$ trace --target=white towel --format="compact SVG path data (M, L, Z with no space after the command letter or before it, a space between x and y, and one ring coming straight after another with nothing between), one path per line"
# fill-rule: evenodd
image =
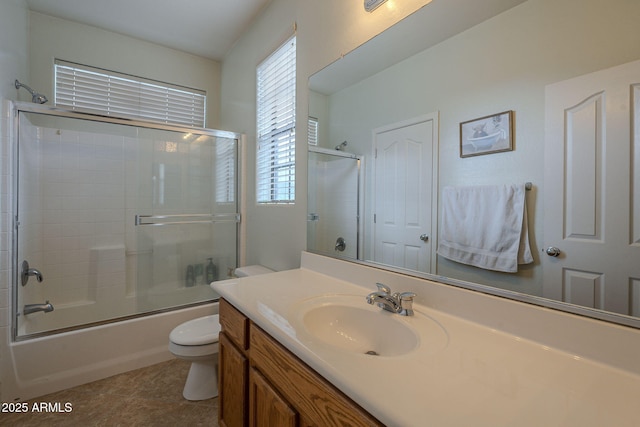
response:
M533 262L528 235L525 194L525 184L515 185L449 187L443 188L441 226L438 249L438 254L451 260L491 270L506 272L517 272L518 264L527 264Z

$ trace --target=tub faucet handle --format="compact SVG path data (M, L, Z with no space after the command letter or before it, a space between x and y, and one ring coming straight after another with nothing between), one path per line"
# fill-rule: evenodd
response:
M26 285L28 281L30 276L35 276L38 282L43 282L43 277L42 273L38 270L34 268L30 268L29 264L25 259L22 264L21 278L21 282L22 286Z

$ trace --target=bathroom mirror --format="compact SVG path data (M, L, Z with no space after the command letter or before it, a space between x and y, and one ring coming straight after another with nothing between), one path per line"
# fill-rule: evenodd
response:
M350 259L492 294L640 328L640 273L634 265L624 278L608 272L624 258L639 265L640 179L634 172L640 170L640 137L629 130L638 119L638 82L632 82L621 91L627 125L620 142L608 144L624 147L616 163L610 163L614 157L602 151L604 138L595 122L608 115L607 102L615 97L596 85L610 80L619 81L620 70L640 57L640 31L632 18L640 14L640 4L619 0L612 3L532 0L492 3L497 8L492 12L468 0L449 2L434 1L315 74L309 80L309 115L317 120L317 147L355 155L362 159L360 203L358 239L345 244L358 244L358 256L346 256ZM532 263L519 266L516 273L502 273L451 261L435 253L442 219L441 202L444 187L531 183L525 195ZM426 217L413 242L428 247L420 257L429 259L424 265L398 264L376 255L376 222L382 209L396 209L404 202L386 199L381 190L389 180L380 177L381 153L390 134L419 125L418 133L428 136L422 150L431 156L417 158L408 151L406 169L413 167L406 184L419 194L404 201L421 205ZM461 124L469 122L511 111L512 150L462 157ZM554 153L553 141L565 142L563 116L583 124L581 144L567 161ZM337 236L316 236L310 251L345 259L344 252L334 250ZM576 241L593 248L597 262L575 268L569 261L589 255L577 256ZM607 242L612 235L623 236L625 254L619 257L609 252ZM607 206L620 202L615 227L603 224ZM628 175L615 180L624 187L605 187L617 168ZM331 218L345 217L344 203L332 203L336 210ZM563 169L570 162L595 166L574 171ZM308 220L315 234L323 217ZM588 194L592 200L576 202L577 193ZM309 191L309 200L324 189L317 186ZM463 7L478 13L456 14ZM631 194L629 199L618 199L620 194ZM326 247L316 245L322 239L328 243ZM478 20L464 21L468 15Z

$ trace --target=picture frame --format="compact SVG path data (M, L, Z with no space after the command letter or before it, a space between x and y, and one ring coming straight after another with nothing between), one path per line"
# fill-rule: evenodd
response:
M460 156L462 158L508 151L512 151L514 144L513 132L514 122L514 114L513 110L501 112L460 123Z

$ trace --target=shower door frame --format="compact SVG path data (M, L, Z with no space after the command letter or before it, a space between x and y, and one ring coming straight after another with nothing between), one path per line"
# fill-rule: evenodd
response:
M204 128L195 128L173 125L160 122L121 118L78 112L62 108L24 102L10 101L10 108L13 120L11 136L9 140L11 152L11 160L9 173L10 187L13 193L9 199L11 203L11 229L12 251L10 264L12 281L10 289L12 304L12 322L11 329L13 342L44 336L146 316L209 303L213 301L197 302L176 307L171 307L104 320L92 322L87 324L31 334L23 336L18 336L18 291L20 284L20 275L18 251L18 238L19 178L17 169L19 164L19 150L18 143L20 135L20 128L19 123L20 113L30 113L142 128L203 135L218 138L233 139L237 141L237 154L235 164L237 172L237 184L235 190L235 197L237 201L236 224L236 267L241 263L244 257L244 249L241 243L245 226L242 220L245 213L245 206L241 189L243 188L242 171L244 164L246 138L244 134L230 131Z

